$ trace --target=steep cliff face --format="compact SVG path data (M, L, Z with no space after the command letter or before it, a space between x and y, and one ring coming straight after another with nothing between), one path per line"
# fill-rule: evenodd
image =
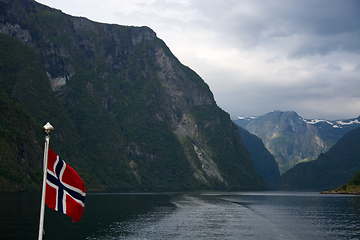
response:
M267 185L269 186L270 190L274 190L277 188L278 180L280 176L279 168L276 162L274 157L265 147L261 139L255 135L249 132L243 128L239 126L239 132L246 147L249 152L251 158L255 169L257 173L261 176Z
M305 122L294 112L287 112L275 111L259 117L251 121L247 124L246 129L253 134L254 134L262 139L266 147L275 158L279 166L280 172L283 173L298 163L316 159L319 154L324 152L329 149L330 146L322 139L316 127Z
M348 182L353 177L355 172L360 171L360 127L359 127L345 134L335 145L331 147L329 151L323 154L319 155L317 159L313 161L299 164L282 175L279 180L278 188L282 190L303 190L320 191L332 189L335 187L339 187Z
M238 125L252 132L261 138L266 143L266 147L274 154L278 163L282 173L298 163L316 159L319 154L325 152L339 140L348 132L360 126L360 117L349 119L334 120L314 119L305 119L301 117L295 112L289 112L276 111L257 117L239 117L233 120Z
M31 75L32 80L18 90L20 81L10 76L19 75L21 68L3 71L1 85L10 96L19 100L22 105L34 118L40 127L49 120L55 128L51 141L56 151L81 171L93 189L193 189L197 188L262 189L267 188L255 172L248 154L234 125L227 114L217 107L212 94L205 82L194 72L180 63L152 30L146 27L127 27L93 22L87 19L66 15L59 11L28 0L0 1L0 32L17 39L33 49L37 56L30 59L23 56L24 61L36 66L36 76ZM3 41L15 48L23 45L3 37ZM3 50L3 57L12 54Z

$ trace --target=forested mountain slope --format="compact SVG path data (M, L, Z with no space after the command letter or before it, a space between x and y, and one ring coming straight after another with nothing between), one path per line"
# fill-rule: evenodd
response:
M354 175L355 171L360 171L360 127L349 132L332 147L329 151L324 154L321 154L315 161L299 164L288 171L279 178L279 189L286 190L329 190L347 183Z
M251 158L255 169L258 174L263 178L264 182L268 185L271 190L275 190L277 187L278 179L280 176L279 168L273 156L265 147L261 139L255 135L251 133L239 126L239 132L244 143L246 147L249 152Z
M1 124L0 140L7 143L11 150L0 152L0 191L37 189L39 185L38 173L41 169L43 142L42 126L49 121L55 128L50 141L50 147L79 172L89 189L98 190L110 189L133 190L227 189L248 190L268 188L255 171L248 152L243 144L236 125L231 121L229 115L218 107L208 86L193 70L181 64L154 32L146 27L130 27L98 23L79 17L73 17L30 0L0 0L0 52ZM26 144L27 156L23 155L20 145L24 142L25 135L30 138ZM18 185L27 176L29 184ZM17 121L16 125L10 122L7 114ZM18 107L9 107L6 114L6 106L10 104ZM16 137L10 138L13 130Z

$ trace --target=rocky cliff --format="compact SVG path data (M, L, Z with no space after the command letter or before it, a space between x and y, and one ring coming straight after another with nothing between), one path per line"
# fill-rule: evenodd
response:
M261 138L267 148L275 158L281 173L283 173L300 162L304 162L315 159L319 154L324 152L329 149L330 146L322 139L316 127L303 121L301 117L295 112L290 112L274 111L248 121L244 127L251 133Z
M248 153L235 126L231 121L228 115L217 106L207 84L194 72L180 63L172 54L163 41L157 38L155 33L147 27L129 27L97 23L81 17L73 17L30 0L0 0L1 64L0 86L12 101L18 101L25 112L26 110L37 125L37 132L48 120L55 128L50 141L52 149L71 165L80 172L91 189L141 189L164 190L193 189L265 189L266 185L256 173ZM42 140L37 133L37 140L41 144Z
M250 133L250 132L239 126L239 132L246 147L249 152L251 158L255 169L258 174L262 177L265 183L269 186L270 190L274 190L277 188L278 180L280 176L279 168L276 162L274 157L265 147L261 139L255 135Z
M316 159L318 155L325 152L348 132L360 126L360 117L352 119L335 120L333 121L317 119L305 119L299 116L296 112L290 111L275 111L263 115L259 117L239 117L233 120L238 125L246 129L253 134L261 138L265 144L266 148L273 154L279 166L280 172L283 173L295 165L301 162L305 162Z
M299 164L282 175L279 180L278 188L282 190L303 190L320 191L327 190L339 187L349 182L348 181L353 177L355 172L360 171L360 127L359 127L345 134L335 145L331 147L329 151L320 155L316 160L309 162Z

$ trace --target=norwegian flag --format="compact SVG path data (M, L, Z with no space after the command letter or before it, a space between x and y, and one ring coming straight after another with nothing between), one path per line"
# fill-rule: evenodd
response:
M80 220L82 216L85 204L85 186L82 180L75 170L69 166L56 154L49 148L48 155L47 175L46 184L46 193L45 202L49 208L50 208L63 213L71 217L74 223Z

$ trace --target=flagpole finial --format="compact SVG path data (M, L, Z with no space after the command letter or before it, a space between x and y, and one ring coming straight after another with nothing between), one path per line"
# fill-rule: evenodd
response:
M46 125L43 126L43 130L44 132L47 136L51 134L54 129L52 125L48 122L47 121Z

